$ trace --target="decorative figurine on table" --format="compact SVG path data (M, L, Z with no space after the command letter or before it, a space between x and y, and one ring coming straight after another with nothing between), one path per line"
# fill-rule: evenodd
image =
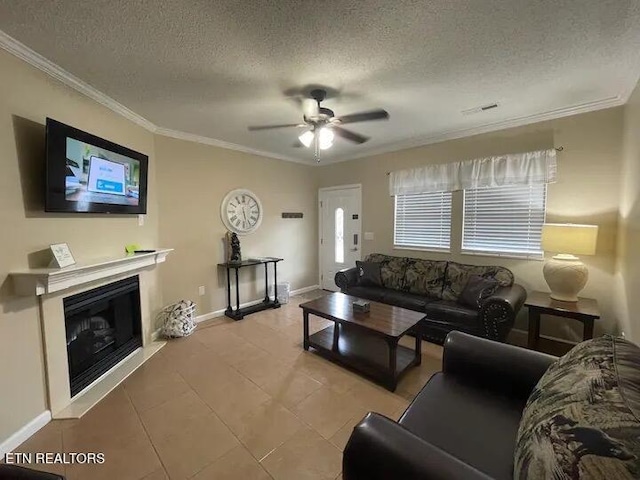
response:
M227 232L226 237L227 237L228 257L228 263L241 263L241 251L240 242L238 237L236 233Z

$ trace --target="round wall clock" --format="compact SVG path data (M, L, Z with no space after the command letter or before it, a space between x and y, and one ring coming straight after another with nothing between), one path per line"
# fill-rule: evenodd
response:
M236 189L229 192L222 201L221 208L221 217L224 224L231 231L241 235L252 233L260 226L263 215L262 205L258 197L252 191L245 189Z

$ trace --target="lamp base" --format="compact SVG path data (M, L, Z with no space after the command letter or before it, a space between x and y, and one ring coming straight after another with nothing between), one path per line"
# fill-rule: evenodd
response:
M588 268L578 258L572 255L556 255L545 263L543 270L544 277L551 291L550 295L552 299L566 302L578 302L578 293L583 289L587 282L588 278Z

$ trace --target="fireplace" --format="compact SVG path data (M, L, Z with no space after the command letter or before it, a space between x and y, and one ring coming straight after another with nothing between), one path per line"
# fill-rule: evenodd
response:
M135 276L68 297L63 300L70 389L70 394L72 398L142 345L139 276Z

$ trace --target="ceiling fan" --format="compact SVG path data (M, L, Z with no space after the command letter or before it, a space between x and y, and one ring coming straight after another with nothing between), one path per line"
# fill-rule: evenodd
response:
M303 103L303 123L257 126L249 126L248 130L253 131L293 127L305 129L294 146L304 146L308 148L313 147L315 159L319 162L319 150L324 150L332 147L334 138L338 136L346 140L359 144L365 143L370 138L340 127L344 124L376 120L388 120L389 114L384 110L380 109L337 117L332 110L321 106L321 102L325 100L327 93L324 89L315 89L310 92L310 98L305 99Z

